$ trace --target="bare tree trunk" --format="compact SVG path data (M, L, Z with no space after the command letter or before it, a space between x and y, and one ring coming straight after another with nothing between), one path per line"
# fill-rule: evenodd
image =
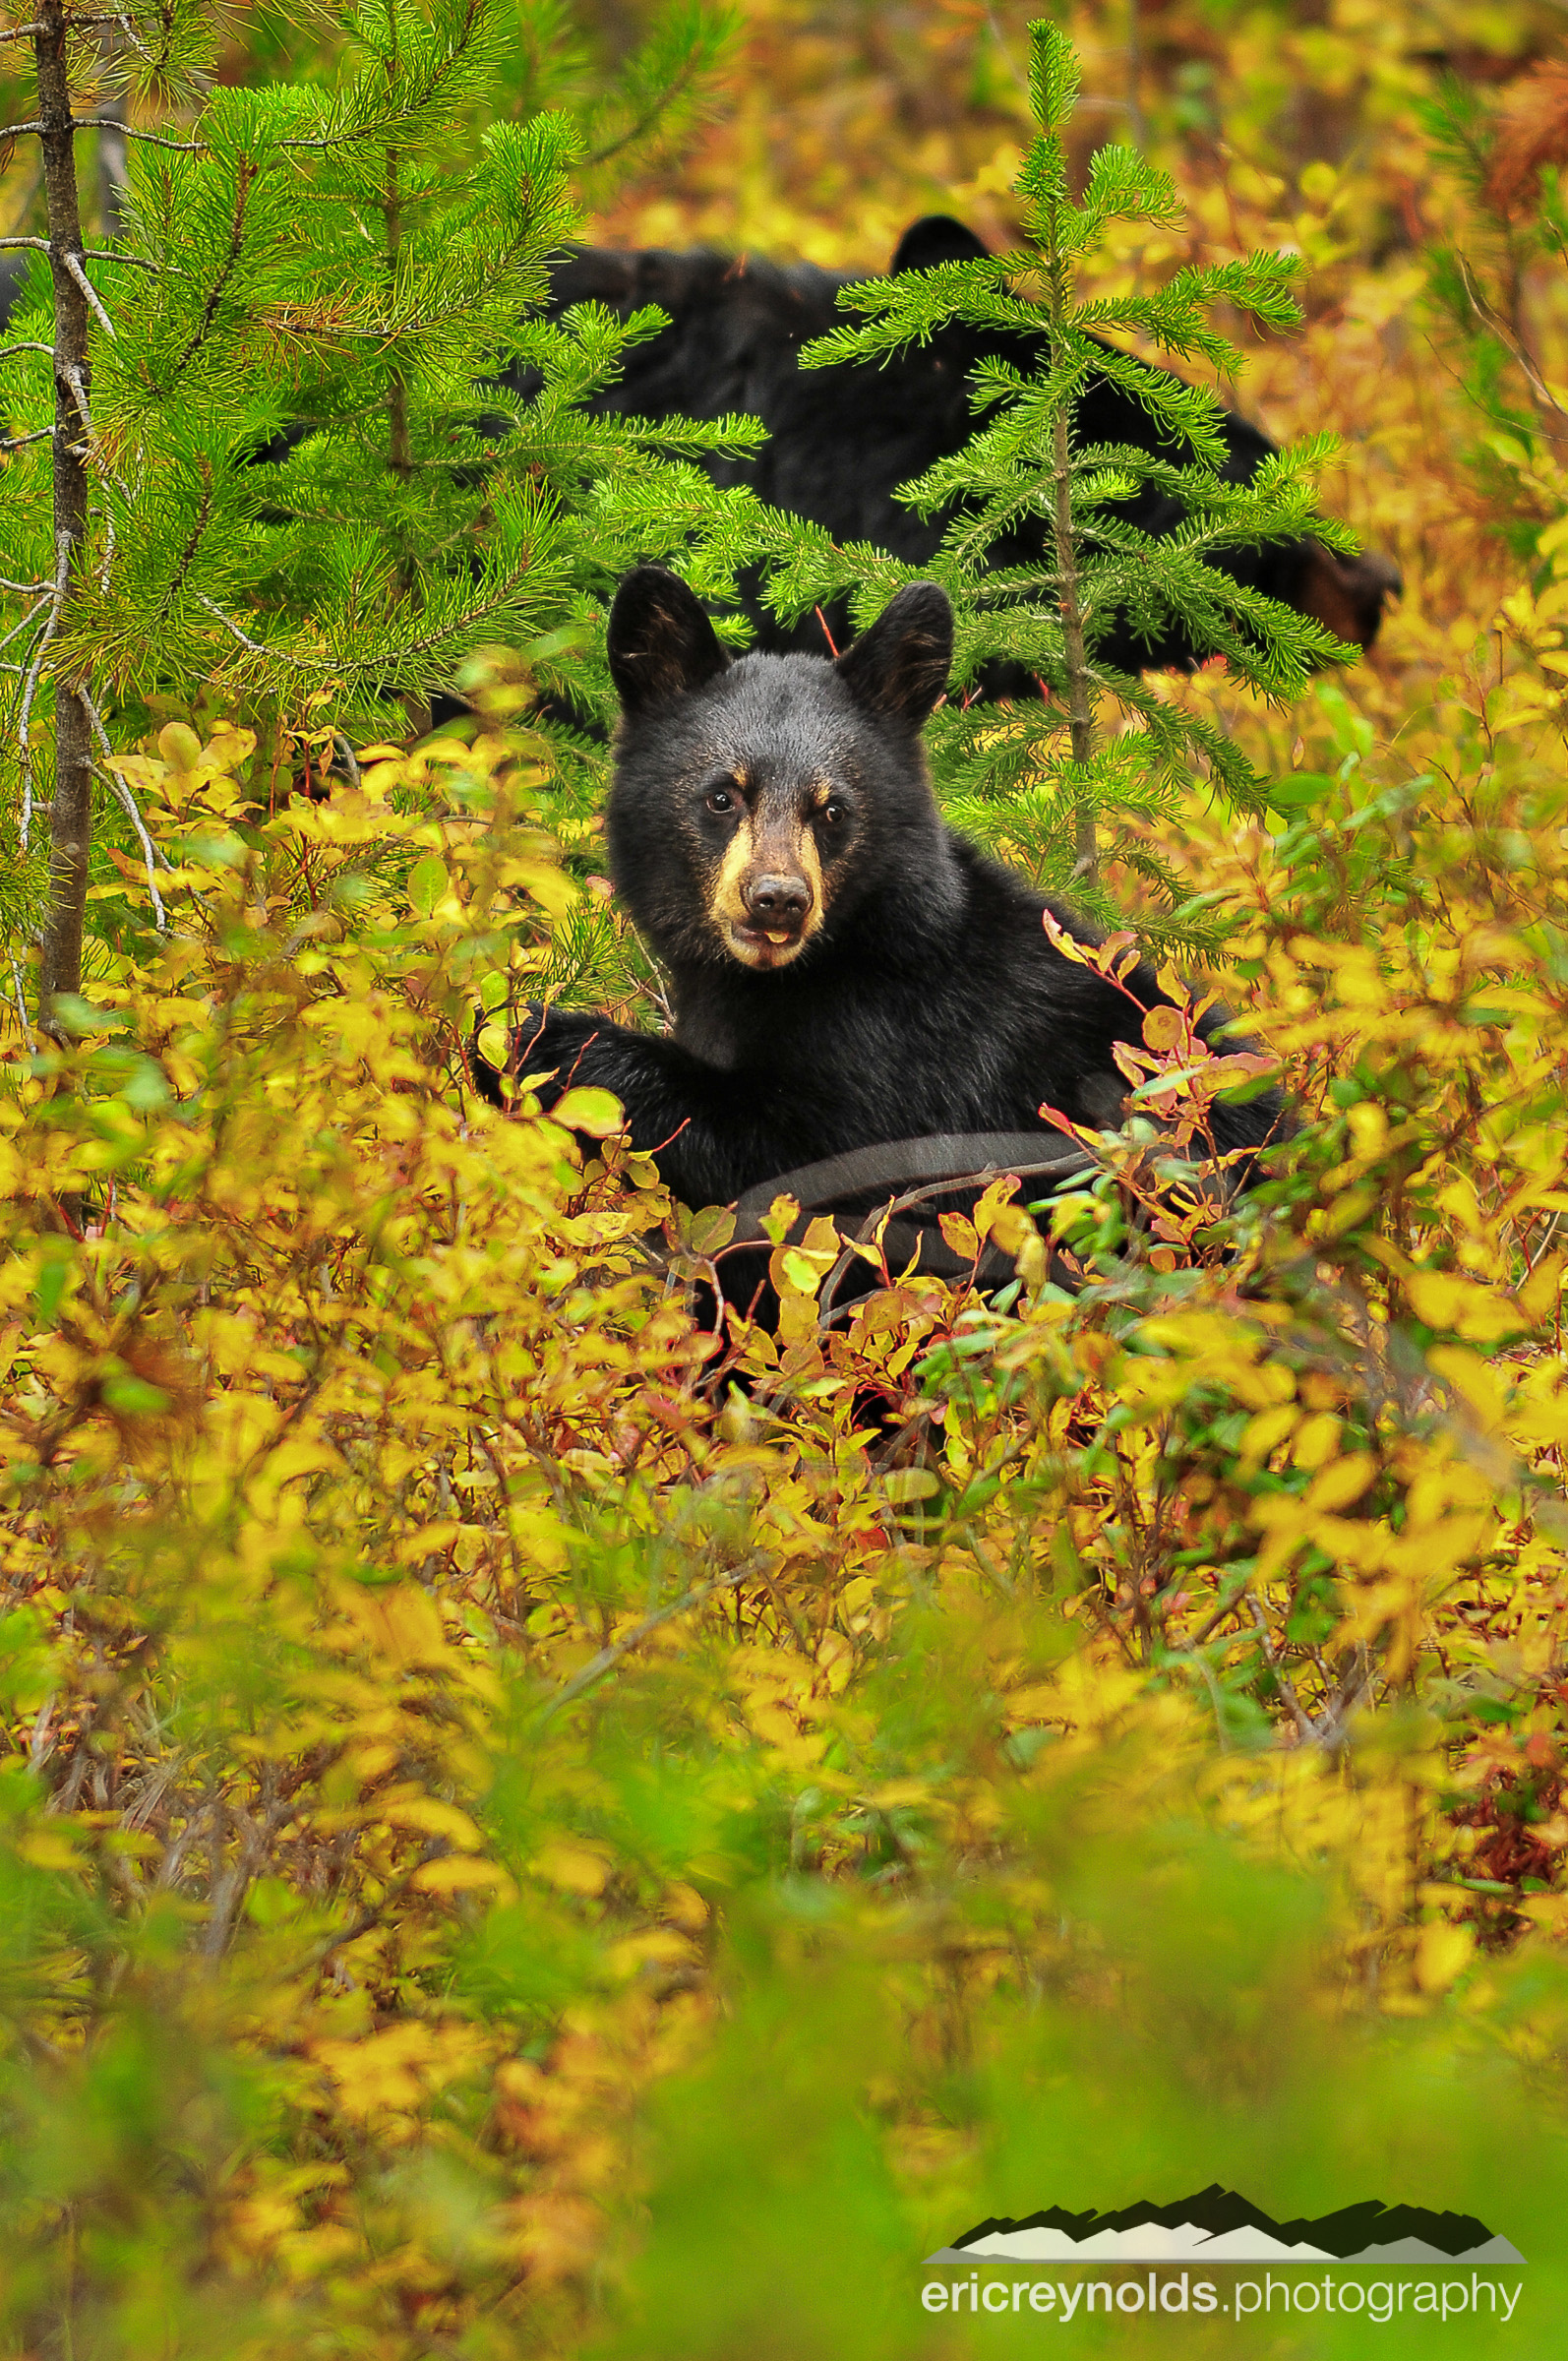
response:
M88 461L90 380L88 339L88 302L66 53L66 21L63 0L39 0L34 37L40 136L55 302L53 485L54 545L57 567L53 632L66 626L85 551L90 486ZM91 817L91 738L88 708L73 683L57 673L55 685L55 786L51 810L49 900L42 940L38 989L40 1029L60 1037L54 1006L58 996L79 994Z

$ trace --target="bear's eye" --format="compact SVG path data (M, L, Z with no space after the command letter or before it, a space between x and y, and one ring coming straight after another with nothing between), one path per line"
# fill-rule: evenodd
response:
M705 800L705 808L710 812L717 815L727 815L735 810L735 797L731 790L721 787L710 791Z
M820 817L824 822L830 826L839 826L847 817L847 808L844 803L837 799L832 799L821 810Z

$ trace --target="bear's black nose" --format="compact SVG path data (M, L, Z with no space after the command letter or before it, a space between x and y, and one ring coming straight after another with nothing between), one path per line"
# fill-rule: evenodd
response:
M748 880L742 891L749 917L755 926L771 932L798 933L811 906L811 890L805 878L798 876L768 874Z

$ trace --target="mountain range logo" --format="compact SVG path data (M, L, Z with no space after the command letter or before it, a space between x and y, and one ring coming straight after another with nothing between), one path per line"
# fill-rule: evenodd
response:
M926 2259L929 2264L1037 2263L1161 2264L1522 2265L1526 2260L1514 2246L1474 2216L1367 2201L1319 2217L1277 2221L1232 2190L1216 2185L1163 2207L1143 2201L1116 2211L1076 2213L1054 2206L1020 2220L989 2218Z

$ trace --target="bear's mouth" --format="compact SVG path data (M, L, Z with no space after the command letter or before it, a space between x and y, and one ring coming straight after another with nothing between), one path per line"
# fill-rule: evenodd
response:
M725 928L726 948L743 964L755 970L764 971L785 966L801 951L807 938L805 930L768 929L732 921Z

